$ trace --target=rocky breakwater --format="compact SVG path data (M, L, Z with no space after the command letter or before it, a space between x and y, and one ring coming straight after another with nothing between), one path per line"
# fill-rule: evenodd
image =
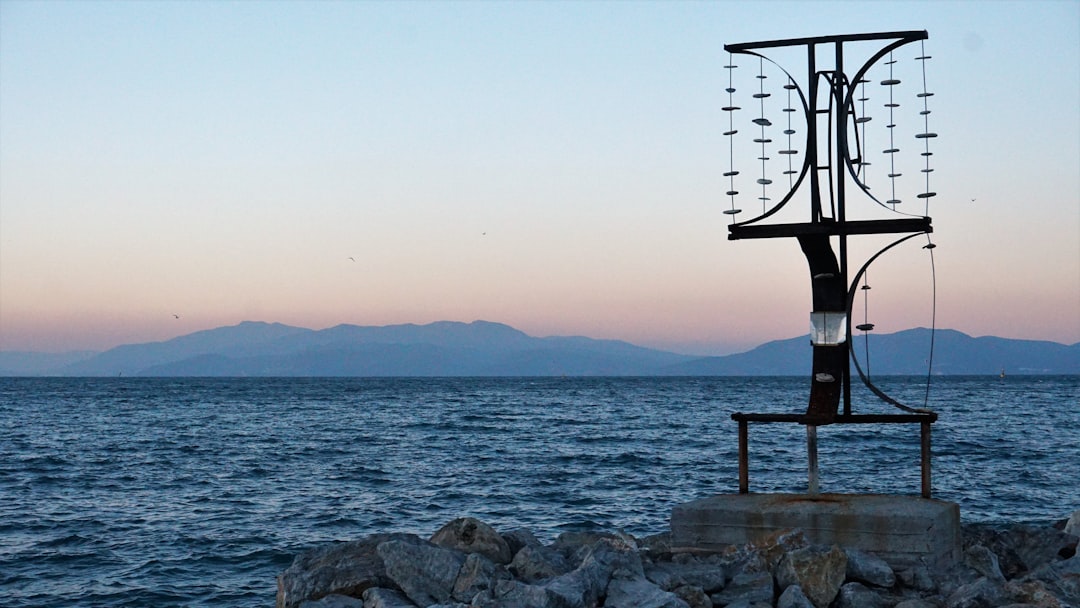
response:
M874 555L841 547L813 545L798 528L781 532L756 542L708 553L673 551L666 533L638 539L623 533L564 532L548 545L541 542L529 531L520 529L499 533L481 521L466 517L448 523L427 540L412 534L381 534L321 547L301 555L278 577L277 608L589 608L990 608L995 607L1080 608L1080 555L1076 555L1080 511L1056 527L966 525L963 529L964 560L949 567L933 571L918 565L898 571Z

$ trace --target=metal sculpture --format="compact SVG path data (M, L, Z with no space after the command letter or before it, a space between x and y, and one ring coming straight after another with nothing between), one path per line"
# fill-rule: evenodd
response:
M929 214L931 159L928 98L933 95L925 90L925 30L792 39L725 45L729 53L726 115L730 162L727 172L730 224L729 240L795 238L808 263L812 287L811 338L813 354L809 402L805 414L732 414L739 423L740 492L748 492L748 422L793 422L807 426L809 492L817 494L816 428L826 424L919 423L922 429L922 496L930 497L929 438L934 412L906 407L874 387L862 371L851 348L853 300L868 266L886 251L912 238L933 232ZM853 414L851 402L851 365L876 395L907 412L903 414ZM760 191L761 213L749 219L737 222L740 180L750 173L737 168L736 157L755 157L754 191ZM854 269L849 258L849 239L860 235L903 235ZM915 79L923 85L909 98L902 95L897 53L917 47ZM749 105L740 108L735 83L736 55L757 68ZM807 66L801 73L787 71L778 57L786 53ZM869 148L873 140L868 130L876 119L880 125L880 153ZM902 212L912 201L926 204L923 213ZM901 121L901 114L913 105L915 121ZM877 210L877 216L853 213L864 206ZM795 200L809 201L808 214L796 208ZM867 333L874 325L865 322L854 328ZM870 173L874 165L886 165L881 173ZM910 143L919 156L905 154ZM926 249L934 248L927 235ZM846 65L855 65L849 76Z

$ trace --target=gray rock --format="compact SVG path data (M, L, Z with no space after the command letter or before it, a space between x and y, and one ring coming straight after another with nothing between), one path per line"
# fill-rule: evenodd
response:
M753 602L747 599L741 599L727 605L723 608L772 608L772 602L759 601Z
M460 552L436 546L430 543L413 543L391 540L378 545L377 552L385 565L387 575L400 590L414 603L423 606L449 601L458 575L465 561L465 555Z
M926 567L919 565L900 571L897 576L901 583L907 587L920 591L927 592L937 589L934 581Z
M841 588L833 605L836 608L884 608L886 603L883 597L873 590L858 582L845 583Z
M1069 559L1049 563L1044 565L1024 579L1041 581L1061 599L1080 607L1080 552Z
M977 571L982 575L993 581L1004 582L1005 578L1001 571L997 556L987 548L980 544L976 544L967 548L965 552L965 563L969 566Z
M940 608L939 604L920 598L913 598L911 599L903 600L895 605L894 608Z
M1038 568L1044 564L1059 559L1075 549L1076 537L1050 527L1039 527L1024 525L1015 525L1000 529L995 527L980 525L962 526L965 548L978 544L985 546L998 557L1000 568L1006 579L1014 579Z
M470 602L470 608L584 608L583 604L579 606L563 603L545 588L512 580L497 580L491 590L479 594Z
M464 553L478 553L486 557L496 564L508 564L513 556L507 543L495 530L485 523L470 517L456 519L446 524L432 536L430 540L432 544Z
M774 596L774 588L772 575L765 571L745 572L736 575L724 589L718 593L712 594L710 598L714 605L726 606L743 600L748 604L763 602L771 604Z
M1049 527L1038 527L1026 526L1012 526L1006 530L1004 535L1012 544L1027 570L1032 571L1047 563L1060 559L1062 554L1075 546L1077 539L1073 536Z
M512 554L515 554L526 546L541 546L543 545L530 530L522 528L517 528L508 532L500 534L507 544Z
M299 604L299 608L365 608L365 602L359 599L347 596L336 594L330 594L318 600L305 600ZM405 608L413 608L413 604L408 604ZM381 606L376 608L382 608Z
M689 585L702 588L706 593L718 592L722 589L726 581L724 569L720 564L700 561L691 555L689 560L678 562L666 562L650 563L645 565L645 574L648 579L664 589L670 591L680 586Z
M796 549L785 554L778 563L775 573L780 590L795 584L800 586L807 597L817 608L826 608L836 596L845 578L847 566L847 557L843 550L834 544L830 549L814 546Z
M708 594L702 588L690 585L684 585L673 590L673 592L691 608L713 608L713 604Z
M809 546L809 542L800 528L781 530L765 536L747 544L733 547L722 556L723 564L731 577L741 572L751 572L765 570L773 570L783 555L790 551Z
M377 588L370 588L364 592L362 608L415 608L415 605L396 589Z
M547 591L570 607L595 605L603 595L614 573L618 572L622 576L630 578L645 578L640 556L617 539L604 537L588 547L580 566L572 571L548 581L544 586Z
M676 570L671 562L659 561L661 562L643 562L643 568L647 579L663 589L670 591L686 583L677 575Z
M799 585L789 585L781 594L777 602L777 608L814 608L813 604L806 596Z
M512 575L504 568L500 567L479 553L474 553L467 556L458 574L451 592L452 599L466 603L472 600L477 594L492 588L496 580L510 579Z
M568 531L560 534L549 547L566 556L574 568L578 567L592 551L592 549L597 543L606 542L610 547L625 551L637 552L639 548L635 539L631 536L621 532L594 532Z
M647 536L639 540L639 544L642 549L651 554L667 554L671 553L672 548L670 531L662 533Z
M509 570L520 580L527 583L532 583L562 575L572 570L570 562L564 555L553 549L540 545L527 545L520 549L509 564Z
M845 548L844 551L847 558L846 579L850 581L859 582L878 587L890 588L896 584L896 577L891 567L882 559L870 553L855 549Z
M1071 514L1066 523L1063 531L1067 534L1078 537L1080 537L1080 508Z
M688 604L675 594L664 590L653 583L643 578L614 578L610 581L606 591L604 604L605 608L689 608Z
M326 545L298 555L293 562L277 579L276 608L294 608L306 600L316 600L332 594L360 597L364 590L371 587L390 587L394 582L387 576L384 564L376 551L378 545L389 540L418 543L423 541L412 534L377 534L353 541Z
M1005 596L1002 586L987 578L983 577L972 583L962 585L950 594L946 600L946 608L985 608L1004 604Z
M1004 593L1009 600L1015 603L1028 604L1042 608L1061 608L1062 605L1057 594L1043 582L1038 580L1029 580L1027 581L1010 581L1004 585Z

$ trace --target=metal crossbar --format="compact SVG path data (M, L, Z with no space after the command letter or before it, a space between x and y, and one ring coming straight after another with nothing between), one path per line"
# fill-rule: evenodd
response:
M937 414L933 412L906 414L840 414L829 418L804 414L781 414L747 413L735 412L731 416L738 424L739 493L744 494L749 493L748 427L750 422L761 423L797 423L807 426L808 434L808 469L810 494L817 494L817 472L816 427L834 423L851 424L879 424L916 423L920 424L921 444L921 496L930 499L932 494L931 471L931 424L937 420Z

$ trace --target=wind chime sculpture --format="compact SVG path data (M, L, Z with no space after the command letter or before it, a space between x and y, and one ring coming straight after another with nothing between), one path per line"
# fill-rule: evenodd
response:
M739 423L739 492L748 493L748 423L789 422L807 426L809 493L818 494L817 426L832 424L917 423L921 426L922 497L930 498L930 425L938 418L932 411L905 406L876 388L862 370L851 346L853 301L868 267L888 249L925 234L932 264L931 220L929 210L932 153L929 144L937 135L929 130L929 94L926 90L925 30L792 39L728 45L728 70L727 136L731 161L726 172L730 239L796 238L809 266L813 304L810 323L813 355L809 404L804 414L736 413L731 417ZM851 365L875 395L905 411L901 414L852 414ZM901 235L864 262L854 273L849 261L849 239L860 235ZM739 222L740 181L749 181L762 210L757 216ZM749 104L737 95L738 56L744 73L756 69ZM805 73L790 72L778 62L780 56L806 62ZM743 171L735 164L739 155L756 158L753 171ZM899 56L914 49L912 79ZM793 203L798 199L810 202L808 216ZM863 206L879 212L875 217L860 219ZM866 321L854 328L867 333L874 326ZM853 56L856 67L850 76L844 67ZM794 215L797 221L776 222ZM915 211L904 211L914 205L923 207Z

